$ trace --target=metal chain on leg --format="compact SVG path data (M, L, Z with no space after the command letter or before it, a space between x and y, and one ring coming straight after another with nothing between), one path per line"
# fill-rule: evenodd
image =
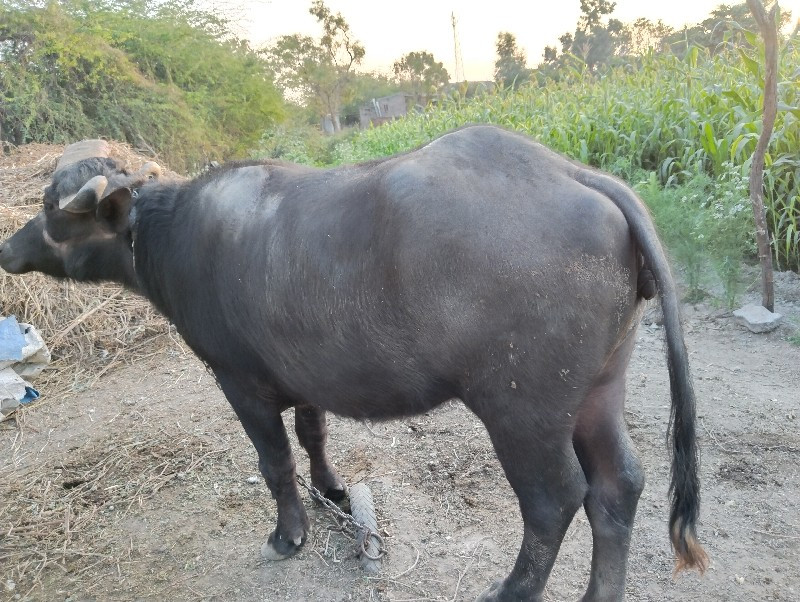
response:
M357 540L361 539L361 554L371 560L377 560L383 557L385 553L385 543L381 535L353 518L353 516L341 510L335 503L324 496L324 494L312 485L308 484L302 476L296 475L297 482L308 491L312 498L319 502L332 514L336 517L337 521L341 528ZM368 553L366 549L371 538L377 542L378 553L374 556ZM363 539L359 537L359 532L364 534Z

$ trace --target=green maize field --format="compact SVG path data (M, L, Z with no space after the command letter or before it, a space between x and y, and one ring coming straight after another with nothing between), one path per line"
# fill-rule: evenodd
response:
M456 94L418 114L361 132L336 144L332 152L332 163L347 163L393 154L418 146L451 129L470 123L491 123L527 133L549 147L588 164L611 171L634 185L644 180L643 196L649 202L646 191L654 193L652 177L664 192L687 185L697 194L678 195L687 212L701 212L687 232L667 233L666 238L692 235L699 241L713 241L715 236L704 236L703 229L733 218L735 224L724 223L718 239L728 246L732 237L738 238L738 251L745 259L755 243L744 239L752 235L752 224L742 232L741 223L753 224L746 183L751 159L760 132L763 97L763 60L755 50L732 49L711 56L695 47L683 59L670 54L650 54L598 76L575 66L562 81L524 87L516 91L493 91L467 100ZM764 192L777 267L797 270L800 264L800 41L796 37L785 42L780 52L778 114L766 159ZM726 250L719 258L721 262L732 262Z

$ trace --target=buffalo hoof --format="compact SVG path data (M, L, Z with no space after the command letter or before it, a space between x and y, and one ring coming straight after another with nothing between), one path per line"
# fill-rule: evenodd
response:
M346 498L347 494L347 490L342 486L335 486L327 489L325 493L325 497L330 500L336 503L342 502Z
M490 585L487 589L480 594L476 600L476 602L495 602L499 600L498 595L500 591L502 585L502 581L496 581Z
M271 561L277 561L285 559L296 553L305 541L305 537L298 537L293 540L286 540L277 535L274 531L265 543L261 547L261 554L264 559Z
M530 593L524 592L517 587L510 586L503 580L495 582L478 597L476 602L542 602L541 596L531 597Z

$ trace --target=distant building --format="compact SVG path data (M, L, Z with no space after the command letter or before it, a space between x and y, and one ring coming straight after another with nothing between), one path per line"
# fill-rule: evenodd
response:
M403 117L413 111L423 108L428 100L426 96L400 92L387 96L373 99L360 107L359 112L360 128L365 129L372 125L377 126L392 120Z
M446 84L437 94L431 95L415 94L400 92L387 96L373 99L359 108L359 121L361 129L366 129L371 125L376 126L405 116L414 111L423 111L425 107L431 103L436 103L443 96L448 96L457 93L467 98L492 91L495 87L494 82L488 81L465 82Z

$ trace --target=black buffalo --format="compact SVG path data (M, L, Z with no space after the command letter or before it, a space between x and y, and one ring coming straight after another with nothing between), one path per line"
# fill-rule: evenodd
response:
M43 211L0 247L0 266L11 272L37 271L78 280L114 280L140 292L173 322L191 348L211 368L257 450L260 469L277 504L278 523L262 550L266 557L279 560L295 552L308 536L309 522L295 483L295 465L280 412L295 407L297 435L310 457L312 482L332 498L343 498L346 487L326 457L325 410L355 418L388 419L426 411L451 398L459 398L484 422L508 479L518 497L524 525L523 543L511 574L481 595L482 600L539 600L566 529L582 503L594 534L591 578L584 600L622 599L629 542L644 477L623 420L625 374L645 299L660 291L672 396L672 467L670 532L679 567L705 568L707 559L695 535L699 506L694 401L674 282L651 220L641 201L620 181L567 160L525 137L493 127L475 126L449 133L414 151L385 159L326 170L268 161L230 164L189 182L148 181L158 170L127 174L112 160L98 155L60 166L45 193Z

